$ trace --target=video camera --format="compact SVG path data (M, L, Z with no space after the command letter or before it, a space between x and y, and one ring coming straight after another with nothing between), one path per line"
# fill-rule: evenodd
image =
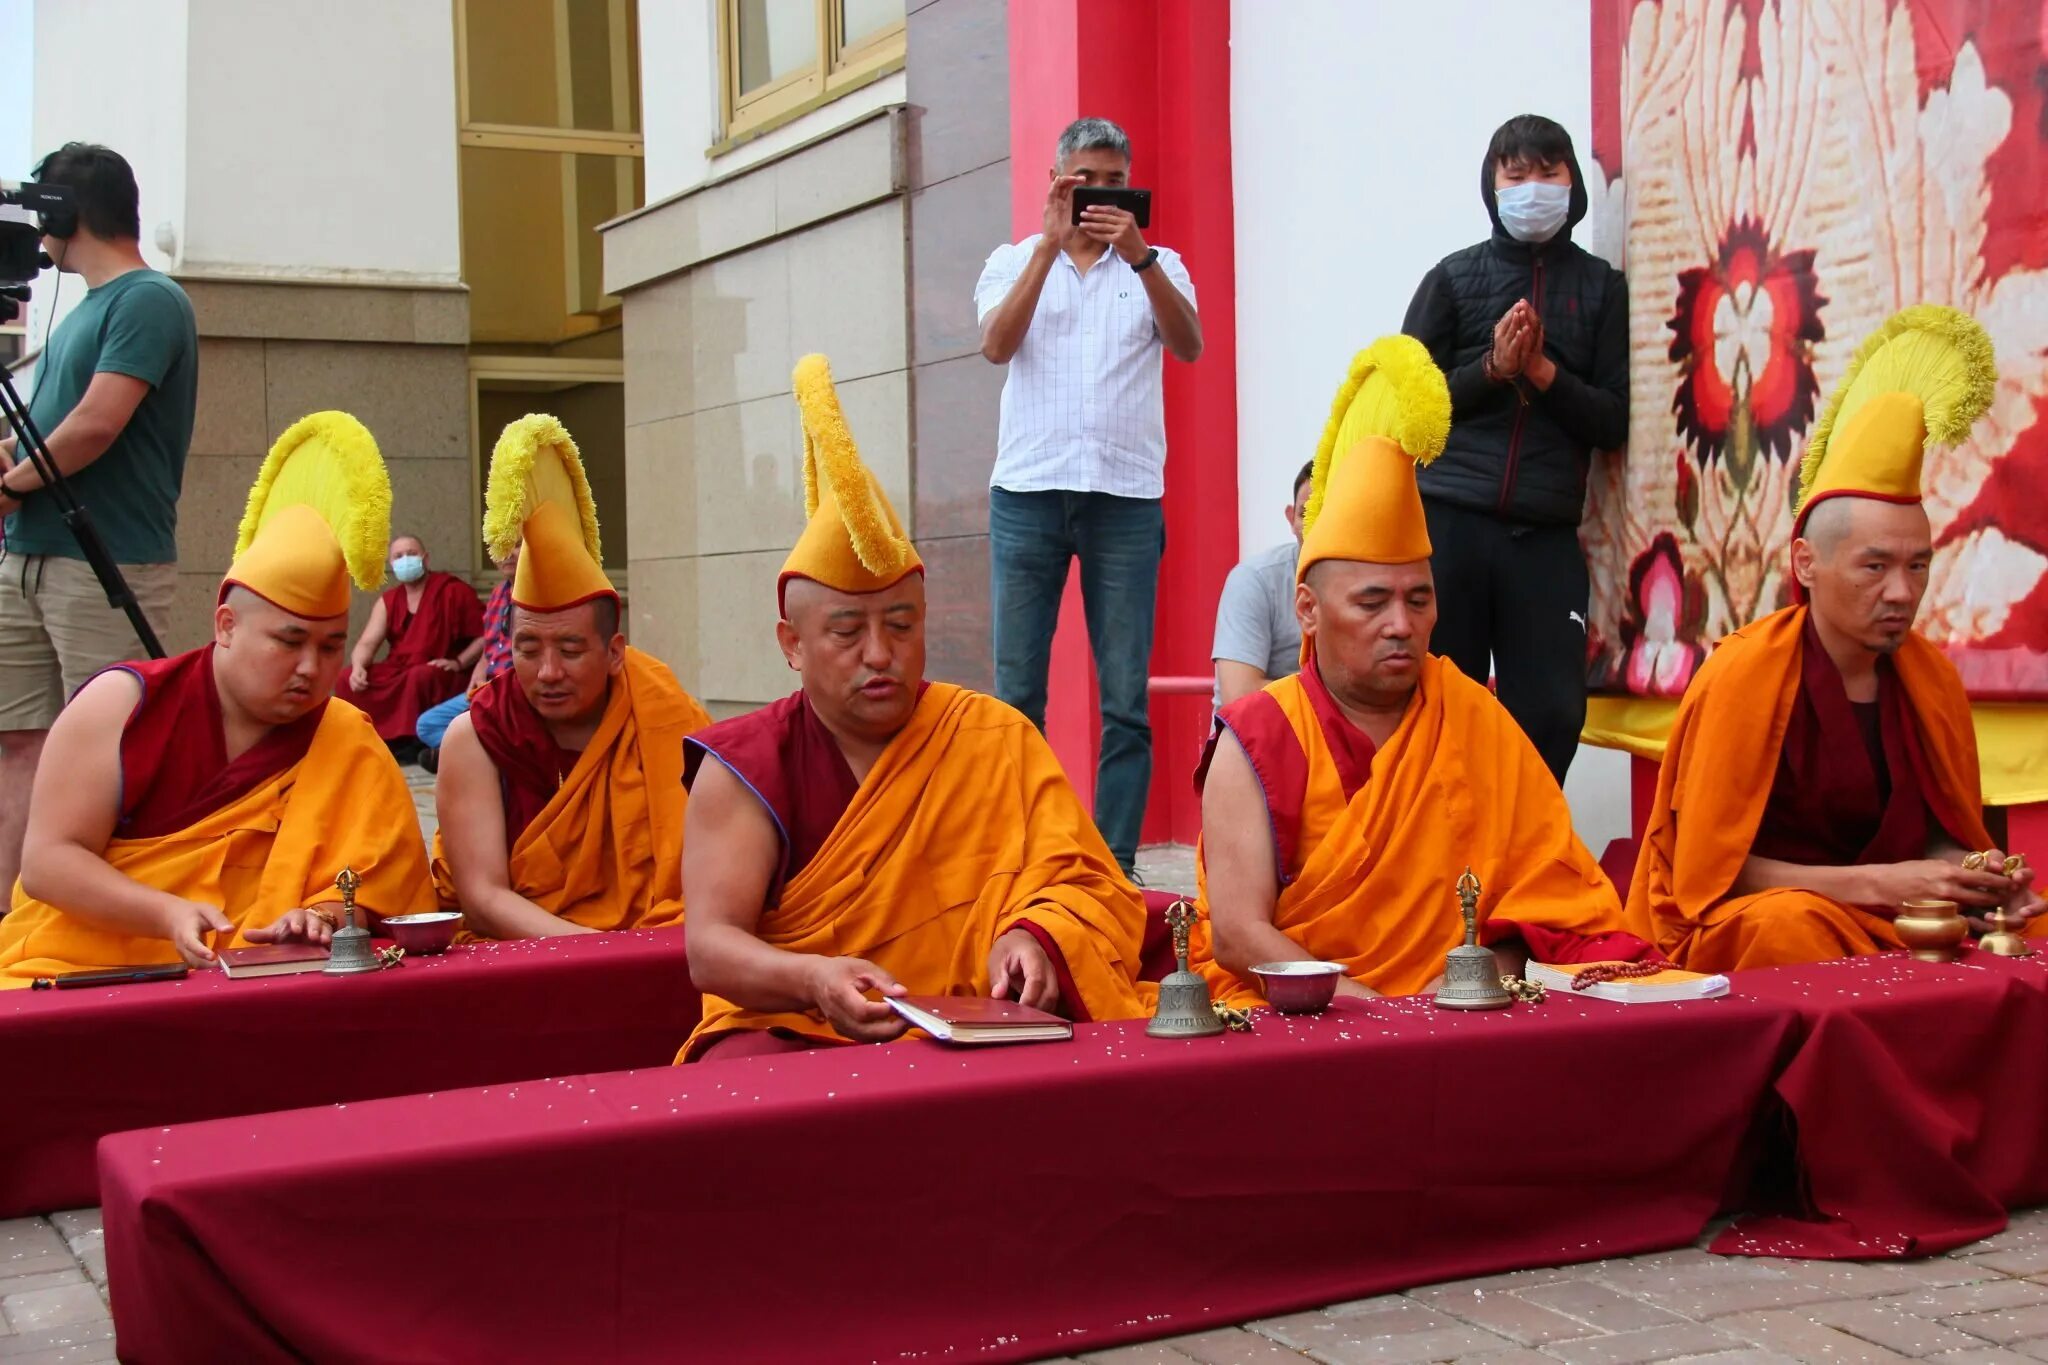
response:
M33 183L11 184L0 181L0 205L19 207L38 216L38 223L10 219L0 220L0 322L12 321L18 315L20 304L28 299L27 285L52 261L41 249L42 236L68 237L75 231L77 218L72 189L64 185Z

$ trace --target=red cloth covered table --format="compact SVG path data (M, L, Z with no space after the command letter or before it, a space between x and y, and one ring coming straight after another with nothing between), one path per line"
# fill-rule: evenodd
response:
M668 1062L701 1014L700 998L689 982L682 930L586 935L454 949L440 957L409 957L398 969L343 979L313 974L234 981L215 971L173 982L70 991L0 992L0 1058L5 1058L7 1103L0 1110L0 1218L98 1203L94 1147L102 1135L121 1130L571 1072Z
M1745 973L1734 979L1743 995L1795 1009L1801 1018L1802 1045L1774 1086L1794 1124L1805 1215L1744 1218L1715 1242L1713 1250L1730 1254L1849 1259L1937 1254L2000 1231L2008 1210L2048 1201L2048 969L2041 956L2011 961L1968 950L1956 964L1924 964L1901 953Z
M1791 1011L1735 998L1641 1011L1555 995L1545 1006L1461 1017L1416 1000L1346 1003L1320 1018L1261 1017L1256 1033L1180 1043L1146 1039L1141 1022L1081 1026L1074 1042L973 1050L916 1042L535 1082L118 1134L100 1146L112 1304L124 1361L1028 1360L1202 1328L1443 1278L1651 1250L1690 1242L1719 1205L1740 1144L1790 1043Z

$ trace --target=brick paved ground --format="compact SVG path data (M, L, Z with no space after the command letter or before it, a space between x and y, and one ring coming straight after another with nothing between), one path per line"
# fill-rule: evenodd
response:
M1753 1365L1792 1361L1842 1365L1921 1359L1952 1365L2021 1365L2048 1360L2048 1208L2021 1213L2006 1232L1946 1257L1907 1263L1835 1263L1719 1258L1698 1248L1444 1284L1077 1358L1092 1365L1271 1365L1457 1362L1461 1365L1624 1365L1658 1361ZM0 1365L76 1365L114 1359L98 1210L0 1222Z

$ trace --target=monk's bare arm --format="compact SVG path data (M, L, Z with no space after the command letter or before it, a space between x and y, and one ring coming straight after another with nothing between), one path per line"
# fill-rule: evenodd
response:
M1247 756L1234 736L1227 731L1218 739L1203 788L1204 864L1215 956L1223 968L1250 982L1253 964L1302 959L1301 947L1273 925L1280 883L1270 821L1261 789ZM1366 989L1347 981L1355 994Z
M1235 660L1218 658L1214 662L1221 704L1227 704L1266 686L1271 680L1255 666Z
M885 1005L865 998L870 989L898 995L904 991L887 973L863 960L792 952L765 944L756 934L780 852L779 836L765 808L722 762L707 758L695 778L686 810L682 860L691 978L698 990L761 1012L819 1011L846 1037L879 1042L906 1032L908 1026Z
M2000 875L1962 868L1958 849L1954 860L1940 856L1904 863L1843 866L1804 865L1752 855L1747 858L1729 894L1739 897L1776 889L1808 890L1836 901L1889 916L1907 899L1944 899L1980 909L1999 905L2012 891L2012 883Z
M436 785L436 808L443 845L460 902L471 929L488 937L506 940L595 932L551 913L518 894L510 885L508 841L497 769L475 734L468 714L452 722L444 737Z
M353 685L359 688L365 685L366 672L384 643L388 632L387 612L381 595L374 604L363 631L351 654L351 678Z
M49 733L35 778L20 873L24 893L108 932L176 941L188 959L210 960L203 932L233 926L215 907L200 906L138 882L107 864L103 855L118 820L121 795L120 743L126 723L141 697L141 682L125 671L109 671L90 681L61 713Z

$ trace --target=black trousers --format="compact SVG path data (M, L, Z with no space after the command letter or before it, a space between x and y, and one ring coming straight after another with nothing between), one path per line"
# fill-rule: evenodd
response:
M1453 661L1466 676L1483 683L1492 669L1499 699L1530 739L1561 786L1575 753L1586 716L1586 616L1589 605L1588 571L1574 526L1530 526L1425 498L1438 612L1430 650Z

